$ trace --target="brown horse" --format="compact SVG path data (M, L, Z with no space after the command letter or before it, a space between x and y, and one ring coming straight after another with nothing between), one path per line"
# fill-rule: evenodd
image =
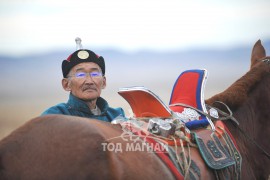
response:
M122 129L117 125L112 125L108 123L96 120L91 120L84 118L60 115L47 115L49 116L39 117L30 121L7 137L1 141L0 148L0 179L72 179L70 180L79 179L152 179L166 178L173 179L172 174L166 168L162 161L157 157L151 153L137 152L123 152L107 151L103 150L102 143L106 143L110 137L117 137L121 135ZM147 168L147 172L142 170Z
M155 153L149 153L146 148L135 151L125 151L131 140L125 141L122 136L123 132L121 126L99 121L76 117L60 115L49 115L36 118L28 122L0 141L0 179L170 179L181 178L174 175ZM232 122L225 122L237 141L243 159L242 168L242 179L268 179L270 172L270 160L265 154L270 152L269 141L269 123L270 119L269 114L270 99L269 90L270 82L269 65L265 63L265 53L260 41L255 44L252 54L252 63L250 71L236 82L224 92L215 96L207 101L211 106L216 99L222 101L233 108L234 115L240 123L241 132ZM194 178L207 179L215 179L214 173L207 167L202 159L196 151L196 148L192 148L190 153L192 160L196 163L200 170L200 175ZM261 148L251 143L256 142ZM139 141L135 143L143 144Z
M251 66L249 71L242 77L234 83L227 89L223 92L214 96L206 101L206 103L212 105L216 101L221 101L227 104L234 112L234 116L239 122L243 133L231 122L226 122L227 126L235 138L240 149L240 151L243 157L242 170L242 179L267 179L270 175L270 159L269 155L270 151L270 145L268 137L270 137L270 90L270 68L269 64L270 56L266 56L265 50L261 43L260 39L255 44L252 51L251 60Z
M0 142L0 179L57 179L130 179L181 179L181 176L175 177L161 159L154 153L146 149L126 150L129 143L135 141L124 141L121 137L123 132L120 126L97 120L91 120L84 118L61 115L50 115L36 118L16 130ZM201 179L214 179L212 172L206 166L194 147L191 151L193 161L198 161L197 165L200 167ZM135 143L143 147L141 141ZM108 147L103 146L108 143ZM120 142L121 147L118 146Z

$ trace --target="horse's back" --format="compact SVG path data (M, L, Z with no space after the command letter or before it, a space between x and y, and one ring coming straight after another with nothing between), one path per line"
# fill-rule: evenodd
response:
M48 115L33 119L21 127L16 130L0 142L0 179L93 179L140 179L144 178L149 179L153 178L156 179L173 178L172 174L160 159L154 153L136 152L118 152L105 150L101 143L108 143L108 138L120 136L123 130L119 126L97 120L61 115ZM120 137L119 142L124 143Z
M86 179L96 175L94 172L98 173L97 170L100 169L100 173L106 163L102 163L102 167L99 166L99 161L108 159L106 158L101 158L107 155L97 143L104 142L104 136L100 130L92 125L87 119L57 115L50 115L36 118L30 121L20 128L15 131L0 142L0 156L1 164L0 168L1 175L1 179L73 179ZM95 166L91 165L95 161ZM102 172L99 176L102 178ZM91 168L95 168L96 172Z

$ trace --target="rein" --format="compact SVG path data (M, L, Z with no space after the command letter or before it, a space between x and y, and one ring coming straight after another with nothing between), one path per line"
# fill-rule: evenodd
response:
M239 127L239 122L232 116L232 112L226 104L220 101L217 101L213 103L217 103L216 102L224 105L227 109L229 111L230 115L229 115L223 111L215 107L216 110L224 116L226 116L221 120L226 120L230 119L234 121L232 122L235 122L234 126L243 134L246 139L247 139L253 144L265 155L266 155L267 158L270 159L270 154L262 147L255 141L244 131ZM213 108L212 106L208 105L207 105L208 107Z

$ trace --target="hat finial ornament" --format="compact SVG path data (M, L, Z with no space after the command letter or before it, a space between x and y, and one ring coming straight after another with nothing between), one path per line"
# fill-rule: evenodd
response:
M82 41L81 38L77 37L76 39L75 37L76 46L76 50L79 50L83 48L81 42Z

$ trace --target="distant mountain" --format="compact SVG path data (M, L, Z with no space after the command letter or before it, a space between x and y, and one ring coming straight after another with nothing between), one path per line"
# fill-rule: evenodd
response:
M222 50L218 49L192 49L185 51L178 50L161 52L155 51L140 51L132 53L123 52L116 49L111 49L93 50L97 53L105 57L106 63L114 62L123 62L142 61L147 64L152 64L153 62L162 64L166 62L183 61L183 62L193 60L191 61L197 63L202 61L207 62L213 61L215 62L223 60L231 61L237 58L241 61L241 60L246 61L243 57L249 57L253 44L246 46L236 47L229 49ZM63 59L67 58L70 53L75 50L61 50L52 52L37 54L31 54L21 57L3 56L2 57L0 53L0 64L3 69L10 68L10 66L16 65L17 67L32 66L42 67L46 66L50 67L53 65L61 63ZM262 42L264 47L270 51L270 40Z

